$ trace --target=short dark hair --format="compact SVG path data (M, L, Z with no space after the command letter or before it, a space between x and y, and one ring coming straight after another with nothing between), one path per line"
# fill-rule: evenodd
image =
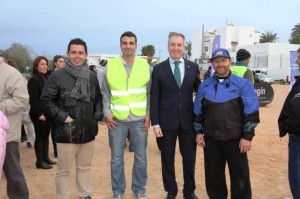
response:
M93 70L96 66L97 65L95 65L90 65L89 68L92 72Z
M300 53L300 46L297 51L297 53Z
M32 74L34 75L38 74L38 72L37 68L40 61L44 59L47 63L48 66L48 59L46 57L42 56L37 56L39 57L36 57L33 63L33 70Z
M173 36L178 36L182 37L184 42L185 42L185 37L182 33L176 32L170 32L168 38L168 43L169 45L170 38Z
M136 35L132 32L131 31L127 31L123 33L120 38L120 45L122 42L122 38L126 36L129 37L134 37L135 39L135 43L137 43L137 39Z
M106 59L102 59L100 62L101 67L102 66L106 66L107 64L107 60Z
M69 42L68 47L68 53L70 50L71 45L83 45L85 50L85 53L88 53L87 46L85 42L84 40L83 42L83 40L79 38L74 38L76 39L73 39Z

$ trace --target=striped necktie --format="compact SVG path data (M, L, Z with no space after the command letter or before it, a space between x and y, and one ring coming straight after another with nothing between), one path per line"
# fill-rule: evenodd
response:
M174 76L179 88L181 87L181 73L179 67L180 61L175 61L174 63L175 65Z

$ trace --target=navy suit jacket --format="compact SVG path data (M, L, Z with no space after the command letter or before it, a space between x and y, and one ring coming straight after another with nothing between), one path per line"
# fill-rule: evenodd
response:
M195 63L184 59L184 65L185 69L184 77L181 88L179 88L174 77L170 64L169 59L168 59L154 66L152 76L152 80L150 100L150 113L151 121L152 125L160 125L162 130L176 130L179 128L179 124L181 124L181 128L189 130L193 129L193 93L198 91L197 90L200 83L200 74L198 65Z

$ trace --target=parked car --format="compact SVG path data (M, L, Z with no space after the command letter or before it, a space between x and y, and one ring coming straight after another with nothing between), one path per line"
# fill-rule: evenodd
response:
M263 73L256 73L254 77L256 83L257 82L265 82L271 85L274 81L272 78Z

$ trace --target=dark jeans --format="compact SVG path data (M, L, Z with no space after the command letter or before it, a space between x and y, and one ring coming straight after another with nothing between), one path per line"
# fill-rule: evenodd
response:
M20 163L19 145L18 142L8 142L6 146L6 154L3 167L3 171L6 177L7 181L7 194L10 199L28 199L29 197L29 192L26 183L25 179Z
M179 142L179 149L182 157L183 171L184 178L183 191L184 195L191 194L189 193L194 193L195 187L195 168L196 152L196 148L195 135L193 130L185 130L180 128L176 131L170 131L162 130L164 137L157 139L159 147L161 151L162 172L163 178L164 190L170 194L177 195L178 191L178 188L175 175L175 168L174 164L176 143L178 136Z
M300 138L295 135L290 135L289 138L289 142L288 146L289 152L288 171L290 188L294 199L300 199Z
M204 147L205 173L206 188L208 195L210 199L227 199L228 192L227 189L225 171L226 162L228 163L231 185L231 199L251 199L251 190L248 161L247 157L247 153L240 153L239 144L240 140L217 141L212 138L208 136L205 136L206 147Z

